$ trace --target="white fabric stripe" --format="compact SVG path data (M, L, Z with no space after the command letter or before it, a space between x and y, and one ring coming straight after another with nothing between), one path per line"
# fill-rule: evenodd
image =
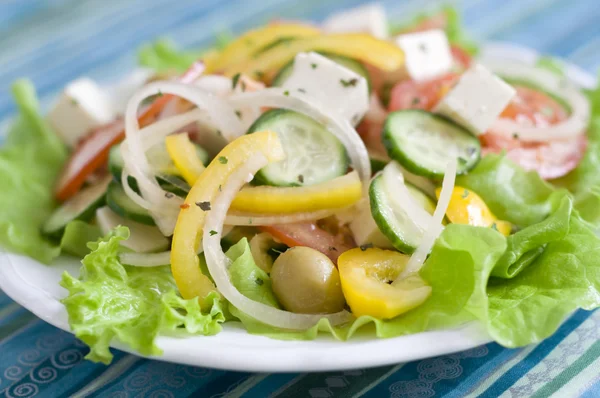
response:
M589 365L585 369L550 396L556 398L562 398L570 396L579 397L600 379L600 374L598 374L598 370L600 367L600 358L598 358Z
M511 386L502 396L513 396L511 391L513 388L517 390L521 389L526 386L532 387L534 391L538 390L572 364L581 356L600 338L600 311L593 314L561 341L557 346L524 375Z
M405 364L406 363L401 363L403 364L396 365L383 375L368 385L360 391L354 395L353 394L353 398L358 398L369 392L369 391L375 387L402 368Z
M138 361L142 360L141 358L129 355L108 367L106 371L93 381L72 395L71 398L81 398L86 397L104 386L125 372Z
M245 393L253 387L270 375L263 373L262 374L258 374L250 377L243 382L239 385L233 390L225 394L223 398L239 398Z

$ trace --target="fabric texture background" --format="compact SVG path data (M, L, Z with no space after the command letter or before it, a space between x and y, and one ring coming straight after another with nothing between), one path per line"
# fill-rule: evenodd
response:
M72 336L39 320L0 292L0 397L53 397L72 396L125 397L375 397L454 398L468 396L495 397L600 397L600 312L578 311L551 337L540 344L519 349L505 349L496 344L490 344L461 353L379 368L314 374L253 374L206 369L151 361L117 351L112 365L108 367L83 360L88 349ZM102 82L113 81L135 66L137 46L159 36L168 36L184 47L202 47L211 43L215 33L230 26L236 34L276 17L320 20L335 10L360 4L361 0L120 0L2 0L0 7L0 132L4 129L15 109L8 94L10 82L25 75L33 80L45 105L69 81L81 75L88 75ZM546 54L562 57L594 73L600 65L600 5L597 0L464 0L458 4L469 30L477 40L500 40L526 45ZM439 1L415 0L382 0L392 21L406 19L417 12L439 5Z

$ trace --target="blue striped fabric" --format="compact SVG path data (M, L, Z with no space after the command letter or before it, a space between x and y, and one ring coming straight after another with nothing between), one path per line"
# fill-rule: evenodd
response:
M163 397L360 397L423 397L442 396L452 398L467 396L496 397L569 396L600 397L600 313L579 311L550 338L538 345L519 349L505 349L494 343L462 353L380 368L318 374L253 374L205 369L146 360L118 352L110 367L82 360L88 349L72 336L40 321L0 292L0 397L50 397L73 396L123 397L136 396ZM111 81L135 65L135 47L158 36L168 35L184 47L208 46L216 32L229 27L236 33L261 24L274 17L320 19L336 9L361 4L362 0L295 0L291 1L277 0L177 0L4 0L0 6L0 120L6 121L15 110L6 90L15 78L25 76L32 78L45 104L69 81L84 74L105 82ZM597 0L463 0L460 4L468 28L478 38L510 41L533 47L541 52L564 57L590 71L595 71L600 65L600 12ZM383 0L391 18L402 19L424 8L434 8L442 2L417 0Z

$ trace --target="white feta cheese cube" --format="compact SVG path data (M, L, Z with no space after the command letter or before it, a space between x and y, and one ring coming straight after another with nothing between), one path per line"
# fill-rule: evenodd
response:
M353 32L368 33L378 38L383 39L388 38L388 28L386 15L383 6L378 3L371 3L348 10L342 11L334 14L323 22L323 27L325 31L335 33L342 33Z
M87 78L82 78L69 83L49 113L48 118L57 133L67 145L71 147L75 146L78 141L82 137L92 129L103 124L110 122L115 118L115 113L109 97L95 82Z
M444 31L437 29L429 31L405 34L396 37L396 44L405 52L405 64L407 72L412 79L418 81L431 79L447 72L453 67L453 59L447 37Z
M369 101L368 84L364 77L349 69L319 54L313 52L309 53L300 53L295 56L293 71L282 87L297 96L304 95L310 97L315 101L328 109L335 111L354 125L360 121L369 108Z
M444 115L462 125L476 135L484 134L505 108L516 93L515 89L480 64L475 64L461 76L458 82L440 102L433 111Z

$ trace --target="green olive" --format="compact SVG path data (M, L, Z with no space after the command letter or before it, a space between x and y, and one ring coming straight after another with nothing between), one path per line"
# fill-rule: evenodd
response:
M294 247L281 254L274 263L271 272L271 277L273 290L278 300L286 310L296 313L306 313L310 314L323 313L333 313L341 311L344 307L345 301L341 287L340 277L337 269L329 258L320 252L307 247Z

